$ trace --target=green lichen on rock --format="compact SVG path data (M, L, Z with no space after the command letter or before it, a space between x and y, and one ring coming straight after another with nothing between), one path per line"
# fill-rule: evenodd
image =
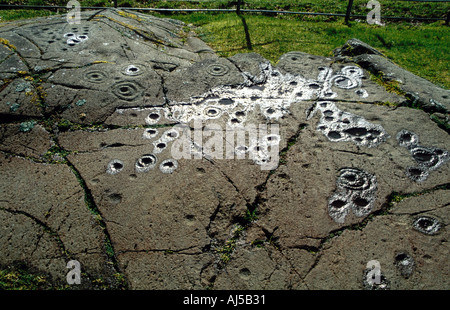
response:
M19 83L16 87L15 91L17 92L21 92L25 91L27 93L31 92L32 88L32 85L28 82L22 82L24 83Z
M16 112L20 106L20 104L16 103L7 102L6 104L9 106L10 110L10 112Z
M34 127L36 123L36 121L30 121L26 122L22 122L20 125L19 130L22 132L27 132L31 131Z
M398 81L387 78L385 74L383 72L379 72L376 74L371 73L371 80L375 81L376 82L380 85L384 87L388 92L394 93L401 96L405 96L406 94L407 93L400 88L400 84Z
M430 119L434 121L437 125L448 133L450 133L450 116L442 113L435 113L431 115L430 114Z
M48 162L58 164L63 164L67 162L66 157L66 156L70 154L70 152L65 150L60 147L56 145L50 148L44 155L44 157Z
M86 103L86 99L81 99L79 100L75 103L77 106L82 106Z

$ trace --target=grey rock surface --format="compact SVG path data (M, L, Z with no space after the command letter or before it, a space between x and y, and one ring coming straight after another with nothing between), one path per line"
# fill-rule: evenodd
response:
M444 125L448 118L446 97L448 92L395 66L380 53L363 42L353 40L329 58L293 51L282 56L275 66L254 52L223 59L179 22L121 10L84 11L80 25L71 25L61 16L6 23L0 26L0 169L2 177L0 181L0 265L2 269L22 262L54 284L71 288L186 289L287 289L448 289L449 163L450 139ZM381 71L400 82L404 93L391 93L370 77ZM81 285L66 283L67 263L74 260L81 262ZM408 108L413 90L422 103L423 110ZM373 266L378 266L379 283L372 282Z
M448 114L450 110L450 91L437 86L427 80L417 76L410 72L398 66L382 54L375 49L356 39L351 39L341 48L336 49L334 53L337 58L349 60L356 63L365 69L380 77L387 82L391 82L398 83L400 89L404 94L409 104L415 106L419 106L426 111L431 112L442 112Z

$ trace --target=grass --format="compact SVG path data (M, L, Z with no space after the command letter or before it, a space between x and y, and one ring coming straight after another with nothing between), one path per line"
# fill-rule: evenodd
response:
M238 53L254 52L258 53L275 64L281 55L290 51L301 51L316 55L331 56L333 49L342 46L349 38L357 38L378 49L400 66L446 89L450 88L449 58L450 52L450 28L441 21L432 23L394 22L383 20L386 24L384 27L368 24L363 20L354 20L347 26L342 17L315 16L245 14L240 17L233 13L220 13L158 14L153 15L178 19L195 26L200 37L222 56L228 57ZM297 1L291 0L246 0L242 8L300 11L304 12L345 13L348 1L314 0ZM411 2L386 0L382 2L382 16L445 17L450 7L450 3ZM220 0L212 1L152 1L118 0L119 6L174 8L234 8L233 1ZM49 11L17 10L1 10L0 15L3 21L55 14ZM12 0L8 3L43 5L65 5L66 1L58 0L49 1L39 0ZM354 0L352 14L365 15L369 11L366 0ZM80 2L82 6L111 6L111 0L86 0ZM245 20L245 25L248 29L248 36L246 40L242 16ZM249 50L248 38L252 42Z
M18 290L27 290L47 288L48 285L45 277L28 274L22 271L8 270L0 270L0 289L3 290L13 289Z
M237 225L234 229L233 236L228 240L225 243L222 247L216 249L216 253L220 254L220 258L221 262L225 264L228 263L231 258L231 256L235 249L236 249L237 243L242 234L245 229L246 228L240 225Z
M336 13L345 14L349 0L243 0L242 9L256 9L303 12ZM381 0L381 12L383 16L428 17L432 16L437 17L444 17L450 7L450 3L442 3L430 2L422 3L414 2L406 3L405 1L391 0ZM171 0L117 0L118 7L142 7L165 8L179 8L190 9L194 8L213 9L225 9L234 8L237 0L203 0L193 1ZM8 4L35 5L51 5L66 6L68 0L8 0ZM355 0L352 9L352 14L357 15L366 15L370 9L366 7L368 0ZM93 6L98 7L113 6L113 0L78 0L82 6Z
M15 263L10 266L6 267L0 267L0 290L62 290L67 289L67 286L59 285L54 285L48 275L43 274L30 269L25 263Z
M279 17L274 17L258 15L246 15L245 18L253 49L248 50L242 20L235 14L197 14L170 16L197 26L200 37L213 47L220 55L228 57L238 53L255 52L260 54L275 64L280 56L289 51L301 51L315 55L332 56L332 51L341 46L350 38L358 38L381 51L396 63L404 68L445 88L450 88L449 58L450 52L450 29L439 22L428 24L390 23L383 27L370 25L364 22L352 21L349 26L340 21L321 22Z

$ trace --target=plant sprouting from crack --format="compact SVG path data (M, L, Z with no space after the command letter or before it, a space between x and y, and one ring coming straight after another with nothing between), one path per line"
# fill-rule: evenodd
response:
M66 289L69 287L62 285L56 285L50 282L50 277L46 274L40 272L36 272L33 270L23 262L18 262L10 266L5 267L0 269L0 290L55 290Z
M258 212L257 208L252 209L254 210L247 209L246 212L246 214L244 218L245 221L249 223L250 223L254 222L258 220Z
M58 164L63 164L67 163L67 159L66 158L71 152L68 151L56 145L54 145L43 155L44 159L48 162Z
M225 243L221 248L216 249L216 253L220 254L220 258L221 262L225 264L229 262L232 254L236 248L238 239L241 237L245 229L246 228L242 226L238 224L239 225L236 225L233 232L233 236L228 240Z
M274 248L279 250L280 248L278 241L278 237L275 236L274 232L270 233L266 231L265 230L266 235L266 239L257 239L251 242L251 245L258 248L263 248L268 244L273 246Z
M67 164L77 179L85 194L84 200L87 207L97 221L99 225L102 229L105 235L104 242L104 246L105 252L109 260L109 264L113 265L117 271L119 270L118 265L115 254L114 248L112 243L111 238L107 230L105 221L104 221L100 212L96 205L92 194L87 185L85 181L82 177L80 173L73 164L69 161L65 164ZM127 284L125 279L123 275L119 277L120 273L116 273L115 276L116 279L121 280L119 284L121 288L127 288Z
M389 79L389 78L384 77L387 76L382 72L381 71L375 74L370 74L370 78L377 83L382 86L389 92L397 94L404 97L407 94L400 88L399 84L400 84L398 81Z

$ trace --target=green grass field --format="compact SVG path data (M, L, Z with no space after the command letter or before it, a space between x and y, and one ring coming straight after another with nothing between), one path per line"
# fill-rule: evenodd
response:
M196 33L222 56L231 56L237 53L256 52L275 63L282 54L291 51L301 51L313 54L327 56L332 55L332 50L343 45L349 38L357 38L375 47L396 63L412 72L437 84L442 87L450 89L449 57L450 53L450 28L443 21L431 22L414 22L382 20L386 26L369 25L364 18L354 19L346 26L342 17L275 14L267 15L252 13L245 13L240 17L233 13L190 13L164 14L152 13L158 16L178 19L195 26ZM331 13L345 13L348 0L245 0L242 8ZM450 3L417 2L381 0L381 16L434 17L445 17L450 7ZM118 0L119 6L171 8L236 8L230 1L223 0L209 1L152 1ZM54 14L50 11L22 10L2 10L0 16L2 21ZM56 0L52 1L36 0L11 0L7 3L42 5L65 5L66 1ZM371 10L366 7L368 0L354 0L352 15L365 15ZM80 2L82 6L112 6L112 0L87 0ZM250 49L244 30L244 20L247 27L251 45Z
M345 13L347 8L348 0L242 0L243 4L242 9L257 9L327 13ZM440 2L417 2L393 0L379 0L382 6L382 15L388 16L431 17L444 17L450 7L450 3ZM232 8L237 1L235 0L199 0L195 1L169 0L117 0L118 7L143 7L166 8L200 8L217 9ZM0 3L31 5L54 5L65 6L69 0L1 0ZM352 13L356 15L366 15L369 10L366 8L368 0L354 0ZM82 6L113 6L113 0L79 0Z
M317 55L331 56L333 49L342 46L349 38L357 38L380 50L396 63L416 74L446 88L450 88L449 56L450 52L450 33L449 28L439 23L416 25L405 23L398 23L388 24L383 27L370 25L364 22L351 22L349 27L341 21L320 22L290 19L257 15L248 15L244 17L249 30L252 50L248 50L242 20L235 14L222 14L218 15L204 14L192 14L188 16L174 16L177 18L197 26L200 37L213 47L220 54L224 56L231 56L237 53L256 52L275 63L281 55L289 51L301 51Z

